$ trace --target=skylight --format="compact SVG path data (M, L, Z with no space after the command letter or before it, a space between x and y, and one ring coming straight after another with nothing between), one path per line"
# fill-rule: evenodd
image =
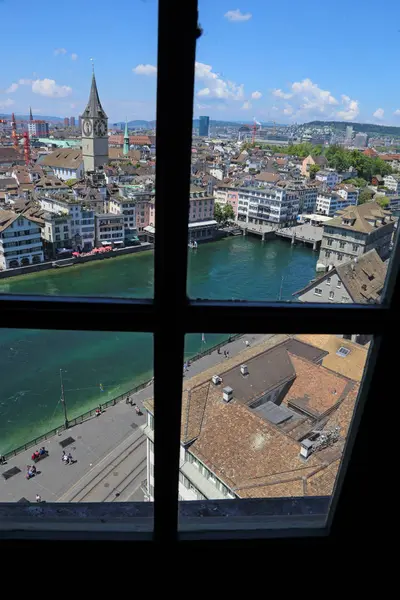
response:
M345 357L350 353L350 349L344 347L340 347L336 353L337 355L341 357Z

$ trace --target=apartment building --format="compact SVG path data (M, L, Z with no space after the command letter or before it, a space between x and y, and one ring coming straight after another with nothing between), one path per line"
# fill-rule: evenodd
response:
M383 261L388 257L395 224L394 218L390 211L383 210L377 203L367 203L359 206L351 206L339 211L335 217L326 223L324 227L320 253L317 264L317 271L322 271L339 265L364 254L374 248Z
M335 191L343 198L349 202L349 205L358 205L359 189L354 186L350 184L342 184L337 187Z
M59 149L45 156L40 164L51 168L54 174L62 180L67 180L73 178L79 179L83 176L84 170L84 165L82 155L82 151L79 149Z
M239 198L238 189L233 187L225 186L218 186L214 191L215 202L222 205L230 204L232 207L235 215L235 219L237 219L238 211L238 204Z
M333 188L340 180L340 178L337 172L332 170L322 170L318 172L317 173L315 178L318 182L319 181L329 188Z
M189 239L191 240L200 241L208 239L212 239L215 235L217 227L217 222L214 218L214 206L215 198L202 188L191 186L190 191L189 222Z
M44 224L42 231L42 240L46 257L51 258L57 257L58 251L64 248L72 249L71 215L63 213L44 212L42 216Z
M8 210L0 210L0 270L3 270L43 262L44 258L43 248L41 236L41 228L38 223L24 215Z
M261 225L276 225L279 227L285 227L295 223L299 210L299 198L296 192L291 190L287 190L277 186L265 186L263 189L247 187L238 189L238 220Z
M349 206L357 204L358 196L359 195L349 194L344 197L335 191L319 191L317 194L316 211L317 213L333 217L338 210L342 210Z
M279 182L278 187L294 193L298 196L299 204L299 208L298 210L299 214L310 214L315 212L316 208L318 190L315 185L308 185L298 181L292 181L283 181Z
M45 195L39 197L39 202L43 210L47 212L68 215L71 217L70 233L71 237L72 248L81 251L89 251L94 248L95 240L95 213L94 209L68 194L61 194Z
M137 240L137 234L138 232L136 224L137 219L136 215L137 201L134 197L128 198L121 196L111 196L108 202L109 212L118 215L122 215L124 220L124 230L125 244L129 244Z
M384 176L384 185L390 190L396 194L400 194L400 175L395 173L396 174L392 174Z
M125 237L124 216L111 213L107 213L103 214L95 214L95 241L96 247L104 246L108 245L121 246L124 244Z

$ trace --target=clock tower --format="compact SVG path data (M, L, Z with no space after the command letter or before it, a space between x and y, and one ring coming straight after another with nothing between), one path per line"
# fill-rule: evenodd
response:
M85 172L93 171L108 162L108 118L101 105L98 93L95 76L93 71L89 101L81 117L82 151Z

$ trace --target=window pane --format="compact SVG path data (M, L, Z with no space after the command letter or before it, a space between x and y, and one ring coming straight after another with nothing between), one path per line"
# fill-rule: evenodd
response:
M303 66L310 61L301 53L291 65L291 76L287 77L288 63L285 51L274 59L266 82L261 75L272 45L280 46L280 28L270 28L266 37L264 23L271 19L267 5L244 2L240 9L223 11L218 4L199 0L199 19L203 32L197 44L194 108L189 236L188 294L196 298L315 302L342 302L322 292L316 300L314 289L324 283L328 271L341 278L348 292L348 303L375 303L380 301L392 248L395 221L393 212L400 209L400 157L394 128L353 123L346 125L346 120L357 121L359 102L350 98L350 92L334 93L337 76L332 68L323 81L312 64L305 78ZM302 19L300 8L292 7L289 20L284 5L274 8L274 19L280 18L291 27L288 46L296 54L307 33L324 64L336 62L328 57L330 52L312 21L299 29L290 25ZM355 98L363 94L362 77L356 83Z
M93 75L87 51L83 48L72 48L69 31L61 26L55 48L38 46L22 59L20 46L9 30L4 32L0 43L16 60L2 71L2 88L10 95L0 107L6 113L0 121L0 291L19 293L151 297L153 293L153 249L155 220L155 136L157 53L157 2L132 3L124 0L117 6L126 23L134 23L135 34L130 42L128 52L123 36L116 40L111 53L107 51L99 31L104 31L107 23L115 23L115 8L101 1L98 11L90 11L76 0L69 5L71 13L81 15L74 25L74 40L84 40L92 55ZM44 23L48 17L44 4L36 7L36 18ZM54 7L53 17L62 24L63 8L61 4ZM12 6L6 5L3 15L6 22L13 18ZM29 37L31 31L28 23L21 23L20 34ZM14 81L17 62L21 79ZM35 75L38 63L42 65L41 74Z
M142 401L152 395L153 357L152 335L135 333L63 332L36 330L0 330L0 372L2 383L0 410L0 453L6 460L0 467L3 483L0 487L0 502L18 502L22 497L33 503L37 494L46 502L118 502L146 500L148 474L146 469L147 441L144 431L146 424ZM43 447L48 451L43 460L35 461L32 455ZM63 451L72 456L72 462L62 464ZM28 465L38 470L27 480ZM65 431L66 418L69 426Z
M187 335L183 371L183 386L179 484L179 497L185 500L213 500L259 498L331 496L342 457L345 443L356 404L372 336L252 334L213 337L208 334Z

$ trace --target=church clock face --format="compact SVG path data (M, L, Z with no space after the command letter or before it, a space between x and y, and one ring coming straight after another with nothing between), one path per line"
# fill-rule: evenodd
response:
M94 127L94 131L96 135L100 137L104 137L106 134L107 129L106 122L102 119L95 121Z
M84 135L89 136L91 135L92 131L92 125L90 120L84 120L83 125L83 131Z

